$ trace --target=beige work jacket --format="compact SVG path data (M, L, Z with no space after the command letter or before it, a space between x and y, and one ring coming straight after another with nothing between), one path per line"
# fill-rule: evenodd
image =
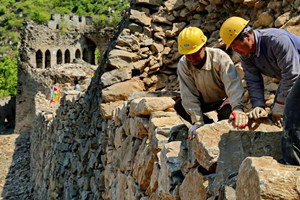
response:
M212 104L222 101L224 98L229 97L230 104L233 109L238 106L243 108L244 104L244 89L242 85L241 79L237 71L235 66L229 56L223 51L219 49L206 47L206 61L204 65L200 70L187 61L185 56L182 56L177 66L177 70L180 86L180 90L183 106L188 114L190 115L193 123L200 121L203 121L203 117L201 107L201 103Z

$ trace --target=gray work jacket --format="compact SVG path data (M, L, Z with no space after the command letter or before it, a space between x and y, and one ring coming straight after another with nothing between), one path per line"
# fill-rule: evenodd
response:
M206 47L206 61L204 65L200 70L187 61L185 56L183 55L178 64L177 70L180 86L180 91L182 100L182 104L187 113L191 116L192 123L203 121L203 115L201 108L201 104L213 104L221 101L228 96L230 104L233 109L238 107L243 109L244 103L244 89L242 85L241 79L237 71L235 66L230 58L226 53L219 49Z
M254 108L258 106L263 107L265 106L264 93L264 86L262 74L281 80L281 86L277 92L277 97L276 101L285 102L286 97L300 73L300 66L299 62L300 54L300 37L292 34L285 30L270 28L271 29L254 30L254 34L256 43L256 49L255 53L248 56L240 56L242 66L244 71L251 102Z

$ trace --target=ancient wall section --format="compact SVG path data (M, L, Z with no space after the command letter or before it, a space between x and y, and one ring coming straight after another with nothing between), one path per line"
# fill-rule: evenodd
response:
M72 25L68 24L64 25L65 29L63 30L59 28L57 29L52 29L51 27L44 25L37 25L32 22L28 20L24 23L23 34L22 32L23 42L22 47L24 47L22 52L23 56L27 58L26 62L27 62L34 68L50 68L58 64L71 63L73 60L78 58L90 63L91 64L95 64L95 55L96 43L84 37L85 32L86 33L95 31L93 25L93 24L83 26L80 22L75 32ZM57 25L63 22L56 20Z
M84 60L84 61L94 65L95 63L95 50L96 46L87 44L84 42L80 42L76 44L71 46L67 45L61 46L62 47L56 46L41 47L34 53L36 54L30 54L30 60L35 60L35 62L31 63L34 67L43 69L48 68L50 68L56 65L62 64L71 63L76 59L80 59Z
M96 30L92 21L92 17L87 16L85 17L53 14L51 20L44 24L37 24L31 20L25 20L21 35L21 43L19 49L20 55L18 65L18 91L16 105L16 132L25 132L29 131L36 112L36 108L40 107L36 101L36 95L40 93L49 99L49 92L55 83L60 83L59 87L64 87L65 90L72 88L74 80L78 78L83 90L87 88L86 84L91 80L91 74L95 69L96 59L95 50L99 49L101 55L107 46L110 39L113 35L114 30L108 28L101 30ZM57 74L54 80L54 74ZM80 74L75 72L83 72Z

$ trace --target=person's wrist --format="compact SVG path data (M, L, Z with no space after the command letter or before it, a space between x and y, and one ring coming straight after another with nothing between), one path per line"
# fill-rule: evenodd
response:
M202 121L198 121L192 124L195 125L200 125L200 126L204 124L204 122Z
M239 109L235 109L231 112L245 112L243 110Z
M235 106L233 109L233 111L238 110L244 112L244 107L241 105L237 105L239 106Z

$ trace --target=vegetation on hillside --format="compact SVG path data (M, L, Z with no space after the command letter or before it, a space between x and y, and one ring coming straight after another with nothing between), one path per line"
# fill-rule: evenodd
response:
M129 0L0 0L0 96L15 95L16 93L17 67L16 58L18 55L18 51L17 47L20 37L20 29L25 18L26 19L31 19L39 23L43 23L50 19L52 13L65 14L72 14L82 16L93 16L95 24L101 28L107 26L113 27L117 25L121 18L122 12L129 4ZM4 81L4 79L14 80L8 84L10 85L2 85L8 83ZM7 77L8 75L13 77Z
M16 95L17 75L17 60L16 58L12 58L12 59L7 56L0 59L0 97L7 96L14 96Z

